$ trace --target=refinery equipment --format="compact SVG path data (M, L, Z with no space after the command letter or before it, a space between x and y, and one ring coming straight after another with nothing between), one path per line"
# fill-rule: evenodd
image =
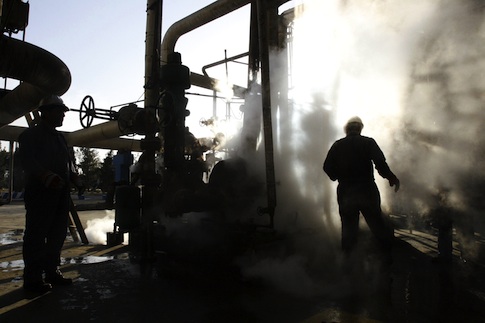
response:
M129 259L138 265L143 280L132 280L132 271L120 266L124 256L92 274L80 270L83 283L64 293L72 300L59 304L59 297L45 297L62 306L98 319L100 312L87 307L134 309L130 315L158 319L191 317L193 321L231 320L235 317L249 321L359 321L483 321L484 285L483 279L485 222L483 218L485 181L485 138L483 134L485 87L482 74L485 69L485 5L479 0L350 1L346 0L218 0L178 21L162 32L163 0L146 0L146 21L144 67L143 97L121 104L102 106L89 94L72 111L79 114L80 129L63 133L70 146L113 150L114 181L100 207L115 211L112 231L107 233L106 253L129 249ZM333 142L344 136L343 124L357 114L364 120L363 135L375 138L402 184L396 193L375 174L383 216L393 224L395 238L384 257L375 245L368 225L358 225L363 238L352 255L342 253L337 184L325 176L321 166ZM39 101L52 94L62 96L71 86L71 73L61 57L18 37L29 25L29 2L24 0L0 0L0 77L21 82L13 89L0 89L0 140L10 142L10 174L14 174L14 145L24 128L13 124L21 117L31 126L37 123ZM220 22L239 10L246 11L248 38L230 34L245 46L241 51L200 64L200 73L190 63L191 50L201 59L208 38L224 43L227 39L210 33L202 34L200 45L177 43L182 37L216 21ZM229 85L217 71L236 65L243 70L243 81L230 86L231 100L218 85ZM15 299L17 291L4 296L5 309L15 317L33 311L13 308L30 304ZM226 120L238 118L234 136L217 127L221 100ZM187 124L196 123L212 134L200 138ZM179 316L184 300L195 315ZM83 295L92 290L92 298L71 297L76 289ZM247 288L246 281L262 283L263 289ZM192 273L202 283L186 284ZM202 95L210 104L194 107ZM167 279L151 280L153 271ZM235 272L237 284L225 283ZM19 279L3 279L13 286ZM144 294L153 288L158 296ZM183 277L182 285L171 277ZM129 286L127 294L116 292ZM171 1L176 7L185 1ZM120 277L105 279L106 274Z
M424 214L432 208L430 197L442 186L451 189L467 219L472 219L472 234L483 231L483 221L479 220L484 174L480 163L483 153L483 140L477 133L483 118L480 110L483 89L478 72L483 62L480 44L482 14L481 5L471 0L457 10L453 19L446 19L449 5L446 1L436 1L436 10L424 10L440 28L415 27L415 21L403 26L393 24L382 33L386 46L373 34L381 31L380 23L393 21L389 12L376 10L373 14L384 19L367 19L363 25L377 23L372 28L358 28L362 22L356 12L367 13L365 6L357 9L343 1L335 7L341 20L329 21L338 24L338 32L329 34L328 44L318 39L311 47L324 44L331 67L325 70L317 68L324 60L324 53L307 52L316 69L302 74L318 83L328 72L333 82L320 85L329 89L325 95L309 94L305 104L317 108L299 121L298 128L312 144L299 150L298 145L309 144L292 132L296 106L291 96L294 86L293 35L297 14L305 10L304 5L282 11L289 0L218 0L175 23L161 36L163 0L147 0L144 99L106 109L95 107L93 98L87 95L78 110L82 129L64 134L70 146L118 150L120 176L109 196L116 213L115 227L108 240L114 243L120 242L122 233L129 232L135 260L149 262L178 253L201 256L209 249L208 257L223 259L270 237L277 238L277 206L291 204L286 199L276 200L282 186L275 176L275 159L284 166L288 155L292 156L291 176L300 178L290 185L298 186L307 196L290 196L306 208L311 202L319 217L318 222L332 228L335 214L329 192L333 190L327 181L306 187L306 181L317 178L298 160L306 151L318 146L323 161L324 151L336 137L335 122L341 107L356 105L370 115L374 98L383 97L382 114L372 116L378 128L387 131L389 154L407 179L399 198L391 198L389 204L394 214L410 219L414 213ZM29 4L19 0L3 0L1 24L3 33L0 43L0 76L22 81L15 89L0 91L0 139L15 142L23 128L10 124L24 115L32 125L38 116L36 109L41 99L50 94L62 95L69 89L71 81L69 69L59 58L43 49L9 36L24 30L28 24ZM236 140L229 142L222 132L211 138L198 138L186 127L187 103L194 87L212 91L214 98L224 96L217 87L218 80L210 76L209 69L224 64L233 63L243 58L247 67L246 84L231 87L240 105L242 125ZM180 37L246 6L250 8L248 45L244 52L205 65L200 74L184 65L184 53L176 51L176 44ZM366 96L367 89L358 89L354 86L373 82L375 93L368 102L352 100ZM213 111L200 120L200 125L210 125L216 120ZM129 152L141 152L140 158L132 166L129 157ZM403 35L400 44L395 40L401 30L409 30L410 36ZM461 13L474 18L465 20L470 26L462 27ZM385 100L397 92L400 98L390 104ZM470 49L467 53L456 49L457 42ZM296 220L303 219L298 211L288 210ZM346 39L351 28L356 28L354 39ZM280 78L271 74L273 66L278 66ZM354 46L342 54L337 50L350 44ZM392 91L383 90L387 81L393 84ZM354 49L366 57L360 62ZM319 192L323 197L312 196L317 185ZM344 19L357 19L346 24L340 25ZM93 126L94 119L106 121ZM314 130L316 135L306 133L306 128ZM473 143L466 136L477 137ZM360 41L361 31L367 39ZM427 32L414 33L421 28ZM372 45L362 46L368 40Z
M161 39L162 0L147 0L147 17L144 108L139 108L133 102L117 110L95 108L93 98L87 95L78 110L83 129L64 135L71 146L115 149L122 151L141 151L142 155L135 165L123 165L126 177L115 183L114 206L116 213L115 227L107 242L119 242L121 233L129 232L135 259L142 261L152 261L156 255L175 253L184 249L183 238L172 233L171 227L184 222L187 214L197 213L202 227L209 228L211 239L209 247L219 249L214 253L219 254L221 245L231 254L242 240L251 243L250 239L261 227L273 232L276 202L276 189L273 158L272 109L269 51L284 47L288 25L287 14L279 15L277 8L287 0L257 0L217 1L172 25ZM234 95L243 101L250 96L252 101L244 103L244 120L239 145L224 149L224 160L207 163L203 154L215 147L223 149L221 136L208 141L195 138L185 125L185 119L190 113L186 108L187 103L186 90L193 86L211 89L217 96L216 80L211 78L204 69L204 75L192 72L182 64L183 53L175 52L175 44L180 36L246 5L251 7L250 36L247 52L214 64L208 64L206 68L242 57L248 57L247 87L233 86ZM36 109L40 100L50 94L61 95L69 89L71 77L68 67L53 54L26 42L2 34L1 45L0 76L22 81L20 85L12 90L3 90L0 100L0 137L14 142L23 128L8 125L18 118L25 116L34 125L38 116ZM10 35L23 31L27 25L29 4L15 0L4 0L2 10L2 31ZM259 135L263 138L265 173L253 174L246 158L256 155ZM108 121L92 126L94 118ZM141 135L143 139L125 138L132 134ZM254 126L254 120L263 127ZM190 244L199 244L191 238Z

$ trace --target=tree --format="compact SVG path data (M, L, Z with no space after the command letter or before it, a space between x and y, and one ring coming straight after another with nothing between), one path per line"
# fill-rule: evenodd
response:
M113 153L113 152L114 151L110 150L103 161L99 171L99 179L100 183L99 187L103 192L107 192L110 186L113 185L114 179Z
M100 163L97 151L93 149L85 147L80 147L76 153L76 157L79 161L78 165L80 172L80 176L85 186L89 190L97 189L99 182Z

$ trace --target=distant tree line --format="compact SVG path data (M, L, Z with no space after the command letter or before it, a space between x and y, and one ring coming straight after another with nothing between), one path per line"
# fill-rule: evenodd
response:
M113 151L109 151L103 160L100 162L99 154L97 150L90 148L82 147L74 149L74 162L78 172L85 186L87 191L92 191L99 190L105 193L113 183L114 179ZM9 172L10 156L10 152L0 146L0 189L8 189L10 185L10 176ZM24 174L18 162L17 163L14 153L14 168L13 173L14 177L13 184L13 191L18 192L23 191L24 185Z
M82 147L75 150L75 158L77 162L78 171L85 186L88 191L100 190L105 193L113 183L114 179L113 152L110 150L101 163L100 161L98 151L90 148Z

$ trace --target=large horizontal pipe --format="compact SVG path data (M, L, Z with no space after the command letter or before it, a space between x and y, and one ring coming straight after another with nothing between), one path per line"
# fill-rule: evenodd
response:
M15 39L4 36L0 37L0 76L19 80L23 82L0 99L0 128L12 122L28 113L37 107L41 99L48 95L54 94L59 96L65 93L69 89L71 82L71 75L66 65L56 56L41 48L31 44Z
M123 133L120 129L117 121L110 121L92 126L91 127L68 133L65 134L66 139L70 145L75 146L85 146L90 144L90 143L102 141L103 140L116 138L129 133Z
M9 141L18 141L18 138L21 133L26 129L25 127L13 126L7 126L0 128L0 140Z
M113 150L124 150L131 151L142 152L140 145L140 140L135 139L121 138L115 138L111 139L108 139L100 141L89 143L91 144L84 144L83 147L102 149ZM68 142L69 146L76 146L71 144Z
M140 145L140 141L135 139L121 138L114 138L106 139L90 142L84 142L83 144L79 144L82 142L78 136L82 136L85 129L77 131L72 137L72 134L67 132L62 132L65 136L69 146L83 147L104 149L115 150L120 150L141 151ZM16 126L6 126L0 129L0 140L9 141L18 141L19 135L27 128ZM103 132L99 130L101 133Z

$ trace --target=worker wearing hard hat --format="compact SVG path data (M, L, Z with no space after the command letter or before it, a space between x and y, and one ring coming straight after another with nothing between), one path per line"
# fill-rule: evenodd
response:
M25 193L24 197L26 212L26 226L24 234L23 254L25 266L24 271L24 289L31 292L42 293L49 291L53 285L69 285L73 280L63 277L58 268L60 261L60 255L67 231L69 208L70 181L80 188L82 185L77 174L75 174L69 150L64 137L56 128L62 126L65 112L69 110L64 104L61 98L54 95L42 100L38 109L42 115L39 124L24 131L19 137L19 148L18 152L19 160L25 172ZM45 272L45 282L42 276Z
M354 248L357 242L359 226L359 211L363 215L371 231L386 251L389 251L394 237L393 230L383 216L380 204L380 195L374 179L373 162L379 174L384 178L388 179L390 186L394 186L396 193L400 186L399 180L389 167L383 153L374 139L362 136L363 122L359 117L350 118L344 128L346 136L336 141L330 149L323 165L323 169L333 181L338 180L337 196L342 226L342 248L345 253L349 254Z

